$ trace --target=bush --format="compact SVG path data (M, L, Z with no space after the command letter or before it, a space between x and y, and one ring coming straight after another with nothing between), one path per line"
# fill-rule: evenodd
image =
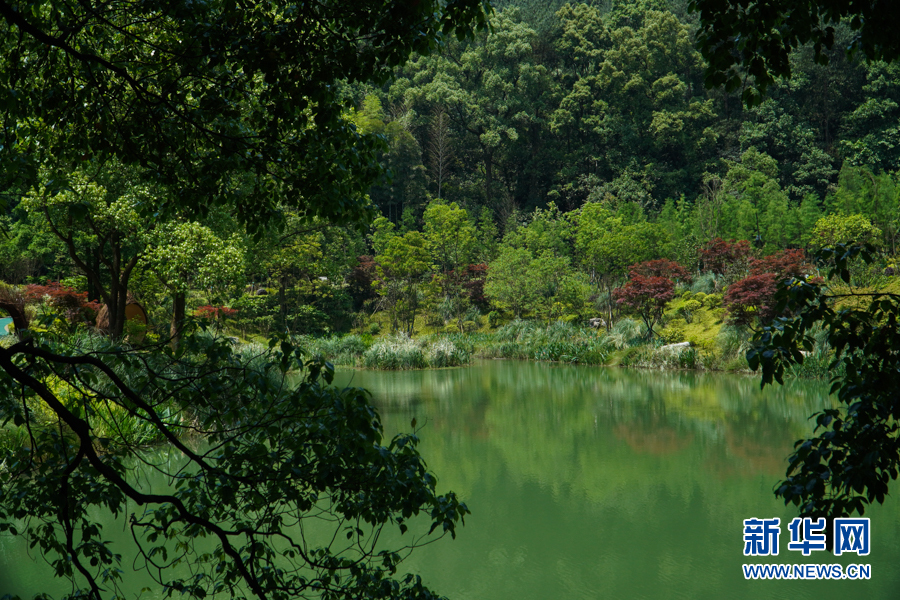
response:
M710 309L715 309L721 307L723 303L723 295L718 293L714 294L711 294L706 297L703 302L704 306Z
M671 324L659 331L659 338L666 344L671 344L683 342L685 341L685 329L675 324Z
M699 293L710 294L716 291L717 276L711 272L707 272L697 277L692 284L691 291L695 293Z
M493 330L499 326L501 319L501 313L495 310L489 312L487 316L488 320L489 328L490 326Z
M644 336L641 324L631 319L625 318L616 322L604 338L606 344L616 349L621 350L632 346L641 342Z
M415 341L408 337L402 335L385 337L371 346L362 356L362 367L391 370L419 369L428 367L428 362L424 351Z
M429 366L436 368L459 366L470 362L471 354L451 341L444 339L429 345L426 355Z

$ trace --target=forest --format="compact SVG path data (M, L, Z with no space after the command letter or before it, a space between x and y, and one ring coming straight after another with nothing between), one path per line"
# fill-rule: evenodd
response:
M140 303L156 331L173 336L186 316L210 317L243 340L262 339L274 330L316 337L345 334L440 334L490 332L515 319L611 328L624 319L643 328L631 337L712 349L709 328L696 332L691 313L738 330L771 317L776 282L785 276L817 275L808 253L838 243L873 243L878 250L878 263L854 273L860 285L889 284L900 254L900 199L896 171L900 88L896 64L848 60L841 50L853 32L838 26L836 46L822 66L808 47L792 55L792 78L771 85L766 99L749 109L736 92L703 86L704 62L694 45L698 17L679 2L647 1L622 5L507 2L496 6L490 29L398 65L383 85L341 82L353 103L341 116L361 134L377 134L377 158L386 175L367 190L376 220L367 228L308 215L287 203L275 205L263 228L252 228L221 206L196 214L163 213L149 223L141 205L178 201L178 190L143 180L133 166L94 160L43 166L41 185L9 194L0 249L0 278L12 285L30 284L26 313L34 317L55 303L80 316L59 326L94 322L100 306L108 306L109 330L117 335L144 325L124 319L126 297Z
M0 130L0 309L6 313L0 338L0 532L25 536L85 598L119 589L121 557L108 548L90 511L124 514L129 502L147 509L129 522L145 567L189 562L190 576L158 572L163 589L199 598L236 586L257 597L435 598L415 575L397 575L402 554L438 535L454 536L470 509L452 492L441 492L416 449L416 431L387 440L366 390L331 387L335 364L390 369L458 366L478 357L683 369L761 370L764 384L792 375L835 378L834 390L848 408L817 415L824 434L797 448L779 495L811 516L856 513L883 497L898 471L896 381L900 246L900 73L896 62L847 57L859 36L857 21L836 19L833 44L801 46L768 84L763 73L717 83L701 53L706 18L692 10L707 2L663 1L563 3L533 0L416 2L393 14L394 3L278 3L248 11L231 2L125 3L109 14L85 2L50 4L22 13L0 0L3 126ZM159 494L140 489L125 476L147 443L168 443L188 465L154 464L175 487ZM331 542L312 551L283 532L321 517L335 527ZM408 533L417 514L429 521L423 534L393 552L376 545L383 529Z

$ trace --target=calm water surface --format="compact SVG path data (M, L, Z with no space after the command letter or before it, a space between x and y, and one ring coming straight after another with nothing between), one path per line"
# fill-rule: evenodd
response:
M794 441L810 432L809 415L829 404L826 385L800 381L761 392L755 377L577 367L504 361L488 361L468 368L411 372L339 371L336 383L368 388L382 413L387 434L410 430L410 420L417 419L422 453L439 481L440 491L455 490L473 511L454 541L448 538L415 551L403 567L421 575L430 588L455 600L594 598L793 598L897 598L900 591L900 506L894 499L866 514L872 518L872 550L869 558L839 557L820 551L807 558L787 549L787 529L783 525L780 556L755 559L742 556L742 519L753 517L780 517L785 525L795 514L772 495ZM834 564L871 563L871 581L744 581L740 567L745 562ZM29 595L47 587L48 567L29 558L18 540L0 537L0 591Z
M797 381L761 392L756 377L564 366L492 360L471 368L397 373L359 371L342 374L339 383L370 388L389 431L407 430L413 416L420 427L421 449L442 488L459 492L473 512L457 537L416 551L407 564L437 591L454 599L657 598L898 598L900 591L900 508L894 499L866 514L872 518L872 552L865 560L815 552L808 558L787 549L787 522L797 514L773 496L773 486L783 474L792 443L810 432L809 415L828 404L826 384ZM745 581L741 569L742 563L871 563L871 581ZM759 558L743 557L742 519L780 516L783 525L780 556Z

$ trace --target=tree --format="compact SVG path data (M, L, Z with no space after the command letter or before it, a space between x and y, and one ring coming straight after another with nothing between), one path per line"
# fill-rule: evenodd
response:
M0 84L4 119L0 137L0 172L7 183L29 189L38 178L38 166L50 160L63 164L116 158L123 163L142 167L144 177L179 190L178 198L164 198L162 209L204 213L211 204L232 203L243 222L254 228L282 201L292 203L304 213L347 223L370 214L364 195L382 172L374 157L382 142L375 135L360 135L343 114L350 103L338 81L383 83L410 54L434 52L446 35L464 37L485 26L490 5L484 0L460 0L401 3L385 0L301 3L278 2L252 7L217 0L199 5L187 0L136 4L128 2L45 2L30 4L0 1ZM148 216L159 207L146 207Z
M629 265L640 263L661 255L668 236L661 226L636 219L629 222L613 213L601 203L589 202L584 205L575 217L575 247L577 259L581 266L589 275L589 279L605 299L598 308L603 308L608 328L612 326L614 312L619 305L613 293L625 278Z
M369 191L370 198L383 214L394 222L398 222L405 210L417 207L425 195L425 179L420 147L408 130L405 118L388 120L379 98L372 93L364 98L361 109L352 113L351 119L360 133L381 135L387 143L385 151L378 153L378 158L382 167L388 176L385 180L374 185Z
M801 348L812 349L812 328L821 326L835 354L830 366L832 388L842 406L815 414L815 436L796 443L785 478L775 492L786 502L799 506L801 516L829 518L864 512L868 504L885 501L890 481L897 478L900 465L897 418L900 413L900 401L896 392L900 384L900 295L842 288L839 293L825 283L795 279L780 286L777 304L797 316L779 318L758 333L747 356L751 368L762 370L762 384L781 383L788 368L805 360ZM829 278L850 284L850 263L857 257L869 262L874 258L866 248L838 246L821 250L816 259L830 265Z
M458 326L462 328L463 316L468 306L468 298L464 291L463 284L467 275L467 268L473 260L476 241L476 232L466 210L459 207L455 202L447 204L435 199L424 212L424 234L428 244L434 266L438 272L437 281L441 289L441 295L450 315L456 319Z
M67 178L47 170L41 172L44 180L25 197L22 204L32 219L62 241L72 261L87 277L89 282L107 307L109 318L108 333L115 337L121 336L124 330L128 285L146 243L146 231L153 228L153 223L148 225L139 215L140 207L156 204L157 194L147 185L142 185L134 181L133 174L119 168L113 167L95 172L73 171Z
M777 313L775 297L779 282L804 277L811 268L807 263L804 250L789 249L758 259L749 259L749 276L733 283L727 289L723 302L732 323L747 326L757 320L762 324L768 323Z
M394 235L387 239L383 249L375 258L379 279L375 285L384 300L391 319L393 331L402 331L409 335L414 332L415 318L420 305L420 295L424 277L430 270L430 254L426 239L421 233L413 231L400 236Z
M170 222L156 228L144 256L150 268L169 291L172 298L172 317L170 331L173 344L178 344L185 319L186 299L189 289L198 287L210 292L237 285L243 273L243 249L237 237L226 240L220 238L208 228L196 222Z
M437 183L437 198L442 198L443 183L447 178L451 159L453 155L453 151L449 125L449 117L443 106L435 106L432 112L432 119L427 146L427 152L431 169L432 180Z
M750 275L728 286L723 302L729 315L729 322L747 327L757 320L761 323L768 323L774 315L774 299L777 288L778 277L773 273L760 273Z
M302 360L302 352L285 341L260 354L241 354L225 338L185 335L182 354L153 348L127 353L98 337L72 345L28 339L0 351L0 407L4 420L12 422L28 442L6 452L0 480L0 532L22 535L53 564L58 574L76 582L73 597L97 599L123 593L119 587L124 577L117 548L104 539L97 512L129 513L129 524L139 551L136 567L145 569L159 584L158 592L199 599L223 590L235 595L262 598L435 598L414 576L393 580L401 554L375 546L381 531L412 528L411 517L425 512L433 530L453 535L469 510L452 494L438 495L431 475L416 450L417 437L406 435L383 441L381 423L364 390L330 387L332 367ZM128 477L129 461L141 461L175 483L173 491L139 489ZM184 460L147 463L141 448L146 441L166 441ZM202 435L208 445L202 450L183 440L186 434ZM192 567L178 577L165 566L186 562ZM320 515L323 507L332 516L322 537L310 532L326 526ZM304 376L299 384L288 383L295 372ZM422 541L416 526L411 547Z
M416 577L393 580L400 554L373 548L383 526L397 525L402 534L412 516L428 511L435 529L451 533L468 510L452 495L439 496L409 435L383 446L379 420L364 391L331 389L329 367L301 363L301 353L284 340L251 368L225 340L186 334L176 353L165 346L139 350L111 347L93 338L71 346L33 337L0 350L0 421L18 429L0 476L0 529L27 535L63 576L76 580L77 596L97 600L114 592L121 575L117 557L91 516L97 510L124 512L126 498L149 509L131 521L151 573L159 573L165 592L199 598L224 591L259 598L320 597L434 598ZM372 216L365 194L384 171L375 158L384 140L358 133L344 114L349 105L343 81L383 83L410 53L435 51L447 36L465 37L484 25L491 6L483 0L366 1L256 4L221 2L45 2L30 4L0 0L0 172L4 189L17 194L50 182L39 177L39 168L89 163L94 170L114 161L135 169L140 179L177 192L135 207L143 217L154 220L181 211L202 215L212 207L229 205L250 229L261 232L282 200L303 214L351 224ZM126 460L139 460L135 445L117 438L126 417L182 451L191 466L168 474L179 486L175 493L140 492L127 479ZM340 521L334 533L356 550L292 540L286 524L315 514L324 506ZM201 576L178 580L162 568L171 559L196 563ZM211 440L210 450L197 453L179 440L180 433L194 430ZM286 374L305 368L305 380L288 384ZM201 537L214 540L213 547L192 544Z
M889 0L838 0L825 2L821 0L778 0L762 3L751 0L691 0L690 9L699 14L699 29L696 35L698 48L708 62L706 73L707 87L722 86L729 92L743 88L742 97L748 105L758 104L776 77L790 78L792 74L790 55L806 44L812 45L816 63L828 64L824 50L834 47L836 26L845 22L855 34L846 47L848 57L860 54L870 61L882 60L893 61L900 56L900 43L893 32L900 21L900 7Z
M729 273L745 273L748 266L748 262L752 252L749 242L745 240L736 241L733 239L727 242L721 238L714 238L708 242L706 246L700 250L702 265L701 270L724 276Z
M536 32L519 18L517 10L502 11L491 20L491 31L480 35L470 42L449 45L441 55L420 58L407 64L408 76L416 85L406 82L401 95L421 112L426 114L436 107L445 107L458 149L456 154L477 175L480 192L476 198L478 203L494 208L505 197L533 196L541 187L528 184L534 172L521 166L523 161L510 159L518 147L533 141L540 143L541 111L548 95L549 81L548 69L535 61ZM537 148L533 148L531 156L539 156ZM540 198L535 198L531 205L539 204Z
M636 312L642 319L647 328L648 339L652 337L654 326L662 316L666 305L674 296L675 283L672 279L688 279L688 273L686 269L677 263L664 259L660 259L632 265L629 269L630 278L626 285L614 291L613 295L618 303L626 305Z
M496 259L489 264L484 289L484 293L492 302L502 309L511 312L518 318L530 307L535 295L534 284L530 269L533 255L525 248L515 248L505 245L500 248L499 254Z

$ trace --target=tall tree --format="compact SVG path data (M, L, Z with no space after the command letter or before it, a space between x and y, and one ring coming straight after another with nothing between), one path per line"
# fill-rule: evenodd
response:
M296 3L277 2L251 7L219 0L199 5L189 0L143 3L62 1L33 4L5 0L0 3L0 102L4 106L0 163L5 181L33 185L43 161L104 161L112 155L124 163L142 165L146 177L179 190L178 199L164 199L164 209L203 213L211 203L232 203L246 224L254 227L283 200L305 212L345 223L368 214L365 193L382 172L373 156L380 145L378 137L359 135L342 115L349 103L340 80L385 82L411 52L432 52L446 36L471 34L471 27L485 27L489 4L483 0L429 0L408 4L372 1Z
M129 281L146 243L146 232L154 227L139 215L141 205L156 205L158 196L151 187L134 182L134 175L119 167L94 172L74 171L67 178L61 173L43 172L45 182L34 188L22 203L33 222L46 229L62 241L74 265L87 276L89 282L107 308L109 317L109 333L114 337L122 336Z
M221 591L257 598L327 596L335 597L434 598L417 578L394 579L400 554L375 546L384 525L407 531L406 519L428 510L434 529L451 533L468 509L453 496L435 494L435 477L427 472L409 436L383 444L380 423L364 392L330 388L331 368L310 362L285 339L274 341L255 367L235 353L227 341L186 335L183 354L155 349L125 351L92 339L89 347L37 337L0 349L0 421L20 428L27 445L5 446L0 484L0 530L23 534L55 563L56 573L74 580L73 595L94 600L119 594L120 560L95 520L95 509L119 513L129 500L146 508L130 522L145 551L141 554L165 591L200 599ZM413 3L371 0L252 4L219 1L113 2L71 1L29 3L0 0L0 172L6 189L36 187L40 165L103 164L114 158L139 167L142 177L181 193L138 206L141 214L155 218L178 209L202 214L214 205L231 205L249 227L262 231L281 200L304 213L347 223L372 215L365 194L383 172L374 155L382 141L359 134L345 117L344 80L385 82L410 52L433 52L447 36L465 37L484 25L491 6L484 0L426 0ZM107 414L129 415L183 452L188 464L166 473L180 488L174 493L143 492L127 480L127 463L139 457L139 446L112 442L100 429ZM339 524L332 537L346 536L345 523L353 524L347 546L309 544L285 533L284 526L319 512L325 502ZM168 539L202 571L183 579L155 561ZM197 453L183 443L180 416L190 409L199 418L189 428L209 438L211 450ZM306 371L302 384L287 384L288 371Z
M192 288L199 288L214 293L228 287L238 285L244 270L243 249L237 236L224 240L216 235L213 231L197 222L169 222L157 227L150 239L144 258L151 269L170 293L172 300L172 313L170 333L174 345L179 343L184 323L187 293Z
M432 178L437 184L437 197L442 198L443 184L447 177L452 155L452 148L449 124L449 117L445 109L441 106L436 106L433 110L427 146L428 156L431 167Z

